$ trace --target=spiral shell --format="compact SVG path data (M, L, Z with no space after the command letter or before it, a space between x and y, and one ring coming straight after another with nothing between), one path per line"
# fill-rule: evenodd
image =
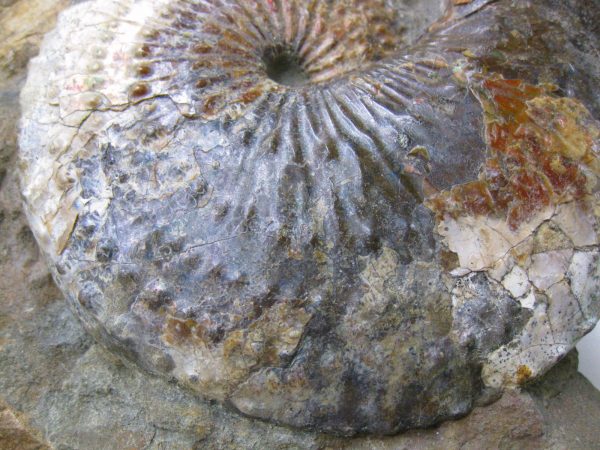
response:
M546 370L598 321L600 278L598 221L599 127L594 116L600 109L593 92L598 84L598 59L589 49L595 38L580 32L582 21L567 10L559 21L551 8L534 2L409 0L115 0L85 2L66 11L32 63L22 98L20 172L29 222L59 285L84 326L105 345L153 373L170 378L208 398L224 402L247 415L289 425L339 433L391 433L466 414L483 393L528 382Z

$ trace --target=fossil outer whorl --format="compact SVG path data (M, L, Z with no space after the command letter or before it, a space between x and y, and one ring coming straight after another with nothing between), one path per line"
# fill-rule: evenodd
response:
M207 397L225 402L247 415L281 423L339 433L391 433L466 414L483 392L522 384L547 370L597 322L599 311L599 142L598 59L592 50L598 36L585 28L593 17L573 14L567 6L524 1L298 0L125 0L85 2L66 11L32 63L22 99L20 172L29 222L54 271L55 279L87 329L110 348L156 374L169 377Z

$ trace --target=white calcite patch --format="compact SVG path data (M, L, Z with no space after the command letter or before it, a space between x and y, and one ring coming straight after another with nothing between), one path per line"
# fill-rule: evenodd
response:
M528 292L530 288L529 280L526 272L519 266L515 266L504 278L502 282L503 286L514 296L512 297L518 298L522 296Z
M503 285L513 296L518 297L522 307L534 310L533 314L519 335L510 342L489 355L483 369L482 376L487 385L495 387L520 385L542 374L552 366L554 362L573 348L578 339L594 326L600 309L600 256L598 251L574 251L570 248L533 254L528 257L526 271L517 265L503 278ZM564 233L569 233L569 237L581 245L592 243L591 234L585 239L570 232L568 227L563 227ZM574 214L579 209L572 207L563 209ZM526 285L531 287L525 293L522 287Z
M569 270L569 276L573 293L577 299L583 312L587 318L596 317L600 314L600 252L596 251L576 252L573 257Z
M502 281L503 277L514 267L514 262L512 258L503 258L498 260L494 266L488 271L489 276L493 279L497 281Z
M489 386L499 388L503 386L515 386L539 375L553 365L558 359L572 348L573 344L568 342L558 341L553 336L547 311L547 306L543 303L538 303L533 311L533 315L519 335L509 343L489 355L482 369L482 377L485 384Z
M491 268L512 249L531 235L538 226L553 215L553 208L546 208L513 231L505 220L487 216L461 216L455 219L450 217L444 219L438 227L438 231L444 238L449 248L458 255L461 268L477 271Z
M523 308L532 309L534 308L536 302L536 298L535 294L534 289L530 289L528 294L525 296L518 299L520 303Z
M566 281L562 281L549 288L546 292L548 299L548 316L552 329L552 337L555 343L568 343L572 341L574 336L587 328L584 323L582 311L578 302Z
M577 201L557 206L556 214L553 220L571 240L576 247L595 245L599 243L596 227L597 226L595 217L589 212L590 206L588 205L585 206Z
M600 257L597 251L578 251L577 248L597 245L596 218L590 213L595 201L589 198L587 203L572 202L545 209L513 231L501 219L479 216L446 217L440 224L438 230L451 250L458 255L460 266L452 275L472 271L483 271L491 278L500 282L506 291L524 308L532 311L532 315L519 334L510 342L489 354L483 367L482 376L486 385L496 387L520 385L542 374L574 347L575 343L593 326L600 311ZM563 241L556 240L559 236L551 227L563 233Z
M563 279L566 273L570 263L572 254L572 250L561 250L557 251L553 251L537 254L531 256L531 263L528 269L528 279L539 289L544 290Z
M362 319L363 326L378 315L383 314L390 301L390 289L394 286L393 281L399 264L397 252L384 246L380 256L376 257L365 258L365 269L360 273L360 278L364 286L364 294L360 303L349 308L345 315L345 320L355 321L347 327L349 333L356 332L360 326L356 320L357 316Z

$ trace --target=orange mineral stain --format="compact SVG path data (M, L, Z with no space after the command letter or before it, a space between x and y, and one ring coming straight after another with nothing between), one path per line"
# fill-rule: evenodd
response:
M447 215L454 217L461 215L491 215L504 218L513 230L536 213L549 206L583 198L589 194L590 178L599 175L598 155L593 150L594 143L600 135L600 131L587 109L576 99L555 97L552 93L554 87L543 85L534 86L519 80L508 80L498 77L483 80L475 93L481 102L485 117L485 136L488 147L485 165L477 181L466 183L428 198L428 206L442 218Z

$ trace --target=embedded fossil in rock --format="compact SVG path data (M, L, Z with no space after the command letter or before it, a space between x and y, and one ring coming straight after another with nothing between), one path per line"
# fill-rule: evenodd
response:
M34 234L50 262L56 281L86 328L104 344L153 373L172 378L205 397L225 402L247 415L290 425L340 433L393 433L465 414L485 392L523 383L547 370L597 322L599 311L599 148L598 59L592 48L598 37L586 27L595 8L571 8L559 2L360 0L176 0L85 2L66 11L32 63L22 98L20 170L27 214Z

